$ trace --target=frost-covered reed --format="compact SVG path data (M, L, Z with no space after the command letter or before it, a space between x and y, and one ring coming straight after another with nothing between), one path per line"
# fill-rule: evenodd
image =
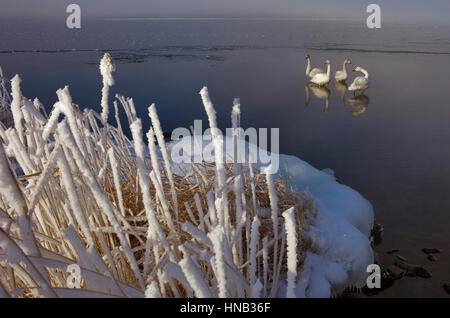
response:
M9 82L9 80L4 77L2 69L0 65L0 122L4 122L2 123L8 124L7 120L10 119L9 113L11 108L11 98L9 93L7 89L7 82Z
M0 124L0 297L248 297L293 296L295 280L301 272L308 243L301 230L307 225L310 213L314 212L314 203L307 195L292 187L284 180L263 174L252 166L224 163L222 152L223 137L213 132L216 161L177 167L170 159L155 105L148 108L152 126L148 132L143 132L141 119L137 118L133 99L120 96L113 102L116 126L108 123L109 104L108 97L112 79L113 64L108 54L101 61L103 84L100 115L91 109L82 109L73 103L68 86L57 91L58 100L48 118L38 100L33 102L23 97L18 75L11 81L12 94L6 93L5 81L0 81L2 105L10 105L13 117L10 125ZM201 96L212 127L216 127L215 111L207 90L203 87ZM126 137L119 120L119 104L123 107L131 129L132 139ZM80 265L80 288L70 288L75 277L66 270L70 264ZM238 127L240 119L240 104L236 99L232 114L233 127ZM279 292L280 280L287 286L287 295ZM158 146L162 156L158 156Z

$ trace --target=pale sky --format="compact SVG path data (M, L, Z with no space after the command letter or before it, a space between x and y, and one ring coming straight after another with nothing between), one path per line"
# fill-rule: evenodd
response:
M65 9L69 3L80 4L84 17L122 18L137 17L167 17L172 18L191 17L225 17L256 18L260 17L281 18L331 18L342 19L347 18L358 19L367 17L366 8L368 4L373 3L379 4L382 9L382 17L386 20L429 22L450 20L450 0L373 0L369 1L359 0L0 0L0 18L13 17L56 17L66 17Z

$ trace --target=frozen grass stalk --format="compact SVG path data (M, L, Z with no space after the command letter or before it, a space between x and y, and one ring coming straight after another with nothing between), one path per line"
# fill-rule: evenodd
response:
M257 216L253 219L251 230L250 251L250 284L253 286L256 282L256 272L258 264L257 263L257 258L256 256L259 238L259 228L261 223L260 222Z
M161 228L160 224L156 216L150 194L150 180L148 176L148 172L145 161L145 155L144 144L142 138L142 127L141 120L137 119L131 126L131 130L133 137L134 145L136 153L136 158L140 187L141 187L143 202L148 222L147 239L149 239L152 233L156 233L168 252L172 252L165 234Z
M272 167L270 166L266 168L266 179L268 190L269 197L272 210L273 233L276 241L278 237L278 217L279 213L278 204L278 197L276 193L273 179L273 175L270 172ZM277 271L277 267L278 245L276 242L274 245L273 270L275 274ZM274 281L274 286L272 290L272 297L275 297L278 281Z
M148 109L149 113L155 133L162 153L171 189L172 199L174 207L176 219L178 222L178 216L179 212L178 205L178 201L172 172L172 168L164 137L160 122L157 113L155 104L153 104Z
M287 264L288 268L287 277L287 298L295 298L295 282L297 275L297 236L295 214L294 215L295 209L293 206L282 214L285 220L285 225L287 240Z
M198 269L196 267L190 256L186 254L183 259L179 262L179 264L183 271L185 275L187 280L191 286L195 293L196 297L201 298L212 298L213 296L202 276Z
M109 105L108 101L109 95L109 88L114 85L114 79L112 74L115 70L115 66L113 62L109 53L105 53L102 59L101 59L99 68L103 79L103 83L101 103L102 110L101 117L104 124L106 124L108 120L109 112Z
M21 80L19 75L15 75L11 81L12 95L11 109L14 121L14 125L18 132L21 142L24 143L23 114L21 110L22 94L20 87Z
M224 256L225 252L224 243L224 232L222 226L218 225L213 231L208 234L213 244L215 256L215 267L216 271L219 290L219 298L227 298L227 285L225 271Z
M123 194L121 184L121 178L119 172L119 163L117 159L116 158L115 153L113 148L108 149L108 155L111 166L115 188L117 193L119 209L123 216L125 216L124 202L123 198Z
M211 130L212 139L214 144L215 159L217 175L217 192L216 197L219 201L217 213L219 224L224 225L225 221L227 218L226 205L227 207L227 197L225 194L226 188L225 169L224 164L223 141L223 136L219 134L216 117L216 113L213 105L210 99L209 93L207 87L203 87L203 88L200 92L204 107L208 117L209 123Z

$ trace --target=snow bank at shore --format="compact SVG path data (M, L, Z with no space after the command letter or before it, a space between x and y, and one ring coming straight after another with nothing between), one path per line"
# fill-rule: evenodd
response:
M281 174L289 177L292 183L309 192L316 201L317 213L314 224L310 228L308 234L313 243L312 249L316 252L308 252L303 272L298 283L296 292L298 297L329 297L348 286L363 287L367 277L366 269L368 265L373 263L373 254L370 242L370 231L373 225L374 217L373 209L370 203L357 192L349 187L337 182L333 176L323 171L316 169L307 163L294 156L280 155L280 162Z

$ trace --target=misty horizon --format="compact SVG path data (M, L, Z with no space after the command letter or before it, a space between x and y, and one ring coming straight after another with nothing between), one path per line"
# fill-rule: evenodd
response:
M365 20L369 14L365 11L369 3L376 3L380 5L382 10L382 20L388 22L444 22L449 20L450 2L443 0L434 0L432 5L416 0L408 1L404 0L394 2L385 0L371 1L345 0L338 3L330 0L309 1L303 0L280 0L276 2L268 0L229 0L225 2L216 0L192 0L188 2L181 0L134 0L125 2L116 0L98 0L94 1L84 0L36 0L32 2L24 0L17 0L13 2L0 0L1 9L0 19L11 18L59 18L63 19L67 18L66 7L72 3L80 4L83 18L130 19L269 19L356 20Z

